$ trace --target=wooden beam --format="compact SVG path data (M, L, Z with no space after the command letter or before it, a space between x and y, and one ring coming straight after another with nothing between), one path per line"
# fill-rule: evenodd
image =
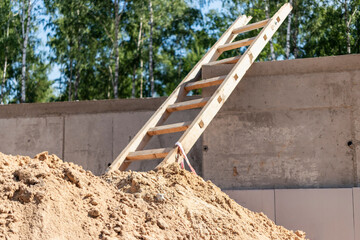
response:
M210 98L208 97L206 98L202 98L188 101L175 103L169 106L167 109L168 112L172 112L185 110L197 108L203 107L207 102Z
M253 38L244 39L236 42L225 44L221 46L219 46L218 51L221 52L222 52L239 48L245 46L249 46L254 41L256 37L251 37Z
M232 33L234 34L238 34L248 32L252 30L258 29L265 26L269 21L271 19L267 19L262 21L261 21L251 24L241 27L237 28L234 29Z
M227 58L217 61L210 62L204 65L208 66L211 66L221 64L230 64L235 63L242 57L240 56L236 56L234 57Z
M213 77L215 78L206 79L194 82L189 82L191 83L186 84L185 89L187 91L213 86L218 85L220 85L226 77L228 75L222 75L224 76Z
M134 152L130 152L126 158L126 160L136 161L140 160L155 159L163 158L173 149L171 148L161 148L159 149L154 149L138 151Z
M148 134L152 136L154 135L158 135L171 133L184 131L188 128L191 123L190 121L188 122L183 122L172 124L160 126L157 126L149 129Z

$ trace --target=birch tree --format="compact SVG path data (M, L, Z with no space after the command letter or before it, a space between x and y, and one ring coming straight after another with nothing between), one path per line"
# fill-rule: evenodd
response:
M154 97L155 90L154 88L154 84L153 65L153 13L152 0L149 0L149 24L150 28L149 43L149 73L150 89L151 97Z
M290 44L291 28L291 22L292 14L290 11L290 14L288 16L287 31L286 36L286 48L285 52L286 56L286 59L289 59L290 55ZM290 0L289 2L292 6L293 4L293 0Z
M9 39L10 29L10 22L12 21L12 17L13 13L11 9L12 7L12 0L8 0L10 1L3 1L5 2L1 3L5 5L1 6L2 8L7 10L8 11L6 23L6 27L4 30L4 36L3 41L5 46L4 47L4 62L2 78L1 89L0 95L1 93L0 103L4 105L5 99L5 95L6 89L5 89L7 78L6 80L7 74L8 63L9 53L9 47L10 43ZM6 16L4 12L4 17Z
M23 103L26 102L26 64L27 52L29 35L30 31L31 11L33 6L35 2L31 2L31 0L25 0L22 2L21 15L21 25L23 42L22 51L22 59L21 90L21 97L20 101Z
M349 12L351 11L350 7L351 7L347 0L344 0L344 18L346 26L346 39L347 45L346 43L347 49L347 54L351 54L351 25L352 21L356 15L356 14L358 10L355 6L355 8L353 11L353 13Z
M269 40L270 48L270 58L271 60L275 60L276 59L275 54L273 43L273 40L271 39ZM265 0L265 14L267 19L271 18L270 17L269 15L270 7L269 0Z
M140 72L141 70L140 79L140 98L142 98L142 75L143 61L141 55L141 47L140 49L142 42L142 16L140 19L138 36L137 40L136 59L140 61ZM134 64L133 69L132 89L132 98L135 98L136 96L136 80L137 76L136 75L136 71L137 69L136 64Z
M115 54L114 57L115 66L114 79L113 87L114 91L114 98L117 99L118 97L118 89L119 69L119 26L120 18L121 14L119 14L119 4L120 0L114 0L114 9L115 13L114 22L114 31L113 50Z

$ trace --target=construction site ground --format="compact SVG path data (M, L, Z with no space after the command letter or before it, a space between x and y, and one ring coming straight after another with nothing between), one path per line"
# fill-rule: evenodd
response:
M77 165L70 162L64 162L56 156L43 152L32 158L25 156L13 156L0 153L0 239L7 239L158 239L301 239L305 239L305 233L301 231L294 232L277 225L262 213L255 213L239 205L231 199L210 181L205 181L200 177L180 168L178 164L173 164L168 167L153 171L146 172L118 171L99 177Z

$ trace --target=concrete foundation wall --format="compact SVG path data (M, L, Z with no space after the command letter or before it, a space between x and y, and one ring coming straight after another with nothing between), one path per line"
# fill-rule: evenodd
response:
M345 188L341 189L291 189L269 190L231 190L225 191L229 196L243 206L253 211L264 213L277 224L292 230L302 230L306 232L306 236L312 240L356 240L360 239L359 230L360 212L359 208L360 204L360 188Z
M142 99L74 102L68 103L25 104L0 106L0 152L8 154L33 156L38 153L44 151L57 155L64 160L73 162L80 165L98 175L103 174L107 167L116 157L166 98ZM156 148L173 146L179 137L179 133L153 137L147 148ZM201 172L202 155L201 151L202 145L200 139L189 155L196 169ZM198 110L191 110L184 114L174 113L166 122L171 123L181 121L189 121L197 115ZM160 160L134 162L129 169L143 171L152 169L158 164Z
M204 151L203 156L204 177L211 180L221 188L227 189L298 188L337 187L350 187L359 186L360 162L359 145L360 121L359 103L360 87L360 55L347 55L343 56L271 62L255 63L229 98L220 112L206 130L203 136ZM227 74L234 65L229 64L220 66L207 67L203 68L203 79ZM208 89L203 92L203 96L209 96L212 91Z

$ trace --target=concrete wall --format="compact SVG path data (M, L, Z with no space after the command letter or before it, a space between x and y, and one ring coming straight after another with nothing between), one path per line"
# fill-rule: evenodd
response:
M44 151L55 154L64 160L73 162L80 165L96 174L102 174L108 166L121 151L161 104L166 98L156 99L131 99L100 101L94 101L35 104L24 104L0 106L0 151L7 154L33 156L38 153ZM153 137L147 148L172 147L179 137L179 133ZM201 151L202 145L200 139L189 155L197 169L201 174ZM185 114L177 113L172 115L167 122L172 123L179 121L188 121L195 117L198 111L193 109ZM130 169L137 170L151 170L158 164L159 160L152 161L143 161L130 165Z
M253 211L263 212L277 224L292 230L302 230L306 232L308 238L312 240L356 240L360 239L359 231L360 211L360 188L345 188L341 189L291 189L269 190L231 190L225 191L229 196L243 206Z
M203 135L203 161L204 177L211 180L223 189L308 188L329 187L350 187L359 186L360 162L359 146L360 122L359 101L360 89L360 55L347 55L343 56L271 62L255 63L248 72ZM234 65L229 64L203 69L203 78L207 78L227 74ZM212 91L206 90L202 94L207 97Z

